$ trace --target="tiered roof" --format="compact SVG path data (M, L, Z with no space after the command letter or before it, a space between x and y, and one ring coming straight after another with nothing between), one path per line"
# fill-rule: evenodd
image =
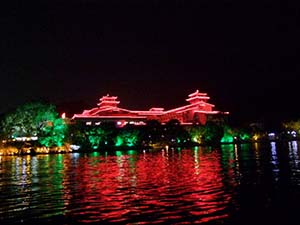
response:
M207 102L210 98L206 93L202 93L197 90L193 93L189 94L186 100L190 104L176 108L164 111L164 108L153 107L149 110L130 110L118 107L119 102L117 96L109 96L109 94L99 99L98 107L88 110L84 110L82 114L74 114L73 118L120 118L148 118L148 116L159 116L176 113L176 114L181 113L188 111L192 111L193 113L214 114L221 113L218 111L211 110L215 106Z
M189 98L185 100L187 101L191 103L191 104L200 102L203 101L201 102L205 102L209 99L211 98L207 96L207 93L200 93L199 90L195 90L197 91L187 96L189 97Z
M117 98L119 97L115 96L109 96L109 94L106 94L108 95L101 97L103 98L98 99L101 101L97 104L100 108L109 107L117 107L117 106L120 102L121 101L117 101Z

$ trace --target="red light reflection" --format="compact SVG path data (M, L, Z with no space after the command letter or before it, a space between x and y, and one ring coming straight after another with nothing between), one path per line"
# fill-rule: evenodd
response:
M220 161L220 156L218 152L211 152L207 153L202 149L197 150L164 150L157 152L150 152L142 154L112 156L80 157L76 169L76 176L68 179L74 179L68 183L74 184L64 188L68 193L68 199L65 203L68 213L82 222L120 222L144 224L148 221L154 222L199 223L228 217L226 209L231 200L231 194L225 191L223 180L224 178Z

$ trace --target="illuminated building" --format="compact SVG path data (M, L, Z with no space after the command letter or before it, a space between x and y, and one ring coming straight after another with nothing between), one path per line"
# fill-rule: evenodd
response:
M188 124L199 123L205 125L208 115L224 114L228 114L228 112L222 112L213 110L214 105L207 102L211 98L205 93L200 93L197 89L197 91L189 95L186 100L189 104L183 106L168 110L164 110L163 108L154 107L144 111L140 110L131 110L118 107L119 102L117 96L103 96L98 104L98 107L93 108L89 110L85 110L80 114L75 114L72 119L75 121L80 121L86 123L86 125L100 125L104 121L114 121L119 128L127 124L144 125L147 120L156 120L161 123L165 123L173 119L179 120L181 124Z

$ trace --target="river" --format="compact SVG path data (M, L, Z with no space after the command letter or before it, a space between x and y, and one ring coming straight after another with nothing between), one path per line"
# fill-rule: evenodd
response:
M118 151L111 153L104 152L61 154L26 156L0 156L0 224L136 224L290 224L298 224L298 216L300 208L300 142L293 141L282 143L262 143L231 145L223 145L217 148L207 147L197 147L190 149L169 149L150 151Z

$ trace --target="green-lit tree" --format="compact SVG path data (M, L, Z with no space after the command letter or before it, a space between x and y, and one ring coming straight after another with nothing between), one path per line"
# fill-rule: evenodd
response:
M191 127L189 132L191 137L191 139L192 141L197 143L202 144L204 143L205 129L205 127L201 125L196 125L192 127Z
M50 122L50 121L45 125L44 125L38 133L38 138L39 143L46 147L57 146L61 146L64 144L66 137L67 126L64 120L60 118L54 118L53 121Z
M91 128L93 129L89 130L88 135L87 134L88 138L88 140L91 148L92 147L94 149L98 149L100 144L103 140L105 136L105 131L103 129L99 128Z
M224 127L224 134L221 140L222 143L230 143L234 142L234 138L236 134L235 133L233 129L227 125L225 126Z
M233 128L228 125L225 125L224 128L224 134L221 140L222 143L241 142L248 141L250 141L251 137L250 131L244 128Z
M71 143L75 145L79 145L82 149L98 149L109 144L111 144L110 140L113 139L112 134L113 133L115 128L113 126L110 130L105 127L99 126L87 126L81 123L77 123L70 126L70 129Z
M6 115L1 122L1 126L4 138L8 140L13 139L19 137L37 137L39 143L43 145L48 147L53 146L63 146L66 136L67 126L64 120L60 118L56 110L55 106L49 104L37 103L29 103L23 105L19 107L14 111Z
M130 147L138 145L140 140L139 135L140 137L140 132L136 129L122 129L115 138L115 145L118 146L126 146Z

